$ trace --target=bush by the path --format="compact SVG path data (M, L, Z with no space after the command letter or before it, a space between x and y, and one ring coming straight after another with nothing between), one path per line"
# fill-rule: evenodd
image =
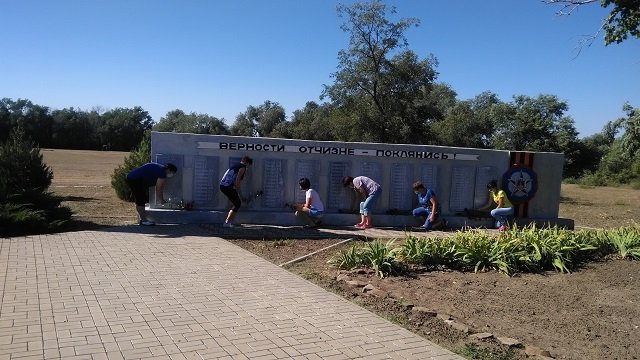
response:
M0 236L12 236L45 232L56 229L70 219L71 213L69 208L61 206L62 198L53 195L47 191L53 178L53 172L44 162L39 148L30 140L26 138L21 128L15 128L6 142L0 144Z

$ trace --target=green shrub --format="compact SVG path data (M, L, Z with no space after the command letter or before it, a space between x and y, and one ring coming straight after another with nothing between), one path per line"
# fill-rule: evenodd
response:
M362 265L363 261L362 253L361 248L356 245L352 245L351 247L345 250L340 251L336 256L331 258L329 261L330 264L340 269L350 270Z
M384 244L379 240L374 240L366 245L362 251L364 265L371 267L379 277L383 278L386 275L392 272L393 268L393 264L395 261L396 254L398 250L392 247L394 240L391 240Z
M600 247L605 249L604 253L617 253L620 257L629 259L640 260L640 228L639 224L634 226L626 227L621 227L616 229L604 230L598 230L591 233L591 234Z
M0 144L0 236L13 236L51 231L68 221L72 214L69 208L61 206L62 198L55 196L47 191L53 178L53 172L44 162L39 148L30 140L26 138L22 129L18 127L13 130L6 142Z
M150 161L151 151L150 132L147 131L137 149L131 152L128 157L125 158L124 163L114 170L114 172L111 177L111 184L116 193L117 197L122 200L133 202L134 201L133 196L126 182L126 175L132 170Z

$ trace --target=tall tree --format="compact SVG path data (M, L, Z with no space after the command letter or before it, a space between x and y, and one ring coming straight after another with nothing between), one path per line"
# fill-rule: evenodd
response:
M107 112L102 115L103 124L99 130L98 134L102 145L108 145L111 150L126 151L131 151L139 144L143 137L145 131L152 128L153 121L149 113L138 106L131 108L117 108Z
M589 41L593 41L600 31L604 31L604 41L605 45L624 42L630 35L640 40L640 0L546 0L546 4L553 4L560 5L561 9L558 12L559 15L569 15L579 7L587 4L600 3L600 7L607 8L611 7L611 11L602 21L601 27L595 35L589 38Z
M555 95L540 95L534 98L523 95L514 96L514 101L507 106L511 109L501 109L495 118L496 124L496 130L492 139L492 146L497 149L540 151L560 151L555 136L559 124L568 108L567 103L559 100Z
M415 106L421 94L428 93L437 75L434 69L436 62L434 58L421 60L412 52L405 49L408 45L404 33L408 28L419 25L419 20L415 18L405 18L392 23L386 16L397 13L394 7L389 8L379 0L374 0L367 3L356 2L350 6L338 5L338 15L345 20L340 29L350 34L348 49L339 50L337 71L331 76L335 79L333 84L324 86L322 98L328 97L336 108L336 113L341 113L345 122L351 122L352 132L359 132L362 140L384 142L399 142L407 140L404 136L413 136L425 129L424 122L428 109L420 109Z
M153 126L153 130L167 132L190 133L203 134L226 135L230 133L228 128L223 119L221 119L204 114L198 114L193 112L189 114L185 114L182 110L177 109L167 113L157 124Z
M284 122L286 117L285 110L279 103L267 100L259 106L248 106L245 112L238 115L234 123L231 127L231 133L235 135L265 137L270 137L272 132L279 124Z
M489 92L484 92L470 100L457 102L447 109L443 120L434 125L434 132L438 137L440 145L459 146L464 147L487 148L489 145L491 136L494 130L493 117L494 110L500 102L496 94Z
M329 103L320 105L312 101L306 103L304 108L299 110L294 111L291 120L279 123L274 129L271 134L272 137L289 138L311 140L336 140L336 129L331 120L331 115L332 107Z

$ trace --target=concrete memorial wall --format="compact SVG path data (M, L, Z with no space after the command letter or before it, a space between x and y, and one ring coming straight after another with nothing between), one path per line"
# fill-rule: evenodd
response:
M151 138L152 161L163 163L172 162L178 167L177 175L166 181L165 198L170 197L174 205L180 201L194 205L192 211L170 212L155 203L152 189L150 207L151 217L161 221L174 222L222 222L231 203L219 190L219 181L226 169L246 155L254 160L241 184L241 191L248 201L244 202L236 218L241 223L292 225L298 222L286 204L304 202L304 192L299 190L298 181L301 177L309 178L313 187L318 191L326 208L324 222L333 225L353 224L360 219L348 211L358 208L355 192L342 186L341 180L344 175L370 177L382 186L383 192L373 208L374 224L380 226L404 226L417 224L409 213L418 204L411 185L418 180L435 191L445 217L452 226L462 226L468 221L462 214L464 210L478 208L486 204L489 198L486 183L495 179L514 204L518 218L555 223L558 217L564 155L557 153L537 153L436 146L338 142L153 132Z

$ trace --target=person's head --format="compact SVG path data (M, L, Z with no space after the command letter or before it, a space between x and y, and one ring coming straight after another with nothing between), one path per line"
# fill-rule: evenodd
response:
M494 191L498 189L497 182L495 180L491 180L487 185L487 189L490 191Z
M344 176L342 179L342 183L344 187L352 186L353 182L353 177L349 176Z
M419 181L417 181L413 183L412 188L414 192L415 193L417 194L422 192L425 188L423 184Z
M177 167L174 164L170 163L166 163L164 167L165 169L167 178L170 178L174 176L177 171Z
M240 162L243 164L248 165L252 165L253 163L253 159L248 156L243 156L245 157L242 157Z
M308 178L304 177L300 179L298 183L300 187L301 190L308 190L311 186L310 180Z

